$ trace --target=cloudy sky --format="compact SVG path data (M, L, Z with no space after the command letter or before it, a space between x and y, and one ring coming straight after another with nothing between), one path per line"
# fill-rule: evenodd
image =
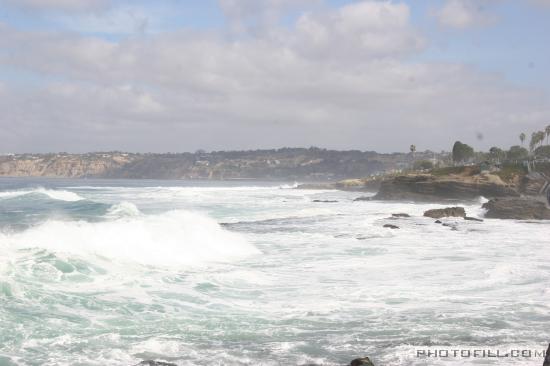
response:
M266 148L294 146L405 152L413 142L419 149L448 150L456 138L480 148L518 144L518 135L550 124L550 0L395 0L391 1L305 0L0 0L0 152L94 151L117 150L151 152Z

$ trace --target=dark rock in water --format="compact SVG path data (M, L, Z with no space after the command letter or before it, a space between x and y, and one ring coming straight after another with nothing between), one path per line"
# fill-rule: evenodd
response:
M460 207L448 207L444 209L434 209L424 212L424 216L433 218L438 219L445 217L466 217L466 214L464 208Z
M457 231L458 230L456 224L447 223L443 223L442 226L449 227L454 231Z
M470 221L483 222L484 220L472 217L466 216L465 215L464 220Z
M550 366L550 343L546 352L545 360L544 361L543 366Z
M335 200L319 200L317 199L312 201L315 203L335 203L339 201Z
M177 366L176 364L165 362L159 361L145 360L147 361L143 361L136 365L137 366Z
M443 222L439 220L436 220L435 222L436 224L440 224Z
M512 198L499 198L493 199L482 205L483 208L488 209L485 217L489 218L506 219L529 220L550 220L550 210L544 200L532 197L514 197Z
M392 214L392 217L410 217L410 215L406 213L399 213L395 214Z
M361 358L355 359L351 361L350 366L374 366L374 365L371 360L367 357L365 357Z
M359 197L353 200L354 201L371 201L372 199L372 197L368 196L363 196Z
M386 224L382 226L385 228L395 229L399 229L399 227L395 225L390 224Z

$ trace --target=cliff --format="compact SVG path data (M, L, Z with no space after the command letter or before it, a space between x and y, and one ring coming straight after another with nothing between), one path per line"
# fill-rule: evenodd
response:
M489 197L514 197L520 195L523 178L522 174L507 176L497 173L481 172L475 167L461 167L457 169L450 168L446 170L435 170L430 173L399 175L383 181L378 192L372 199L387 200L437 201L446 200L473 199L480 196Z
M284 148L273 150L237 151L221 152L205 152L170 154L137 154L116 152L79 154L27 154L0 156L0 176L28 177L107 178L190 179L209 179L213 180L232 179L244 179L332 181L347 178L357 178L402 169L411 163L410 154L379 154L375 152L349 151L338 151L315 148L304 149L300 148ZM426 156L432 157L434 153L426 152Z
M101 177L106 175L110 172L119 170L133 160L126 155L99 155L92 157L84 155L49 155L29 155L4 157L0 158L0 176L24 177L28 176L41 177L65 177L69 178L82 177Z

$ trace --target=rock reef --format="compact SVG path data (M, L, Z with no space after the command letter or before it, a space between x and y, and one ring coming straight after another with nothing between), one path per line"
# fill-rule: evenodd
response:
M424 212L424 216L427 217L438 219L446 217L459 217L466 218L466 213L464 208L462 207L446 207L448 208L440 209L434 209L428 210Z
M542 198L524 197L506 197L504 198L495 198L484 204L482 207L487 210L485 217L489 218L506 219L529 220L550 220L550 210L545 202Z

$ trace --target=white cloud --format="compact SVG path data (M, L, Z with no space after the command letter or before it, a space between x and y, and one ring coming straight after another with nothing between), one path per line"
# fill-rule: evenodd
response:
M157 19L164 14L160 14L160 7L154 10L141 8L136 6L129 6L125 5L111 8L100 13L89 12L78 16L64 14L51 17L52 20L70 30L84 33L107 34L125 35L126 34L144 33L151 25L153 19Z
M284 14L290 11L302 11L313 6L319 5L323 2L320 0L264 0L260 1L256 0L219 0L219 4L228 21L233 32L238 33L243 33L251 29L261 30L276 25Z
M475 26L484 26L492 23L497 19L494 15L486 11L486 7L491 5L494 0L447 0L443 6L439 10L434 13L441 25L454 28L467 28Z
M44 11L82 12L86 12L102 10L108 6L111 0L0 0L0 4L6 4L12 6L29 9Z
M113 41L64 33L26 32L4 26L0 31L0 64L52 77L53 83L44 81L41 87L5 85L6 91L0 101L0 129L11 136L3 141L6 150L85 150L114 149L168 151L192 151L199 148L216 149L319 145L328 147L405 151L412 142L421 148L448 149L455 138L473 143L477 132L488 135L487 144L504 146L515 143L517 132L530 129L542 123L550 108L544 94L514 87L502 79L458 64L412 62L404 58L422 47L423 42L411 25L407 5L388 2L359 2L330 12L325 10L303 14L293 27L273 27L261 36L232 38L205 32L172 32Z
M423 46L424 41L409 24L410 11L406 4L395 4L387 2L380 2L364 1L344 6L336 11L323 14L306 14L298 19L294 36L297 42L296 48L303 53L310 53L315 57L336 57L340 58L395 55L417 50Z

